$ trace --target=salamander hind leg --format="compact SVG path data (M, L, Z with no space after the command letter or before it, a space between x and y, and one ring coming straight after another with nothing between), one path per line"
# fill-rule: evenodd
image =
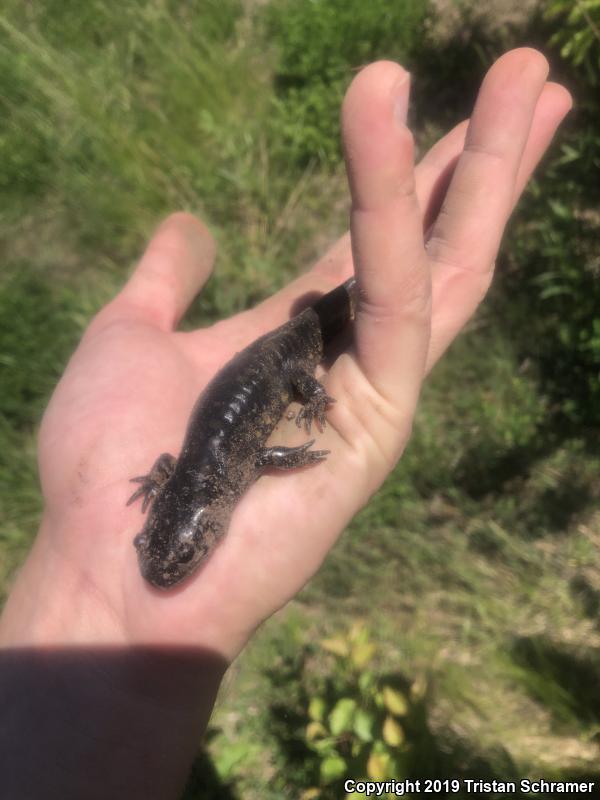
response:
M144 497L142 505L142 514L146 511L147 507L150 502L157 494L162 487L169 479L173 473L177 459L169 453L164 453L160 455L147 475L139 476L130 479L131 482L141 483L141 485L128 500L126 505L130 505L142 496Z
M328 396L323 386L314 376L307 372L303 372L293 378L293 386L303 403L303 407L296 416L296 423L299 428L304 421L307 432L310 433L313 420L315 420L318 428L322 432L326 424L325 413L327 406L335 402L334 398Z
M282 469L285 469L304 466L320 462L326 458L330 451L328 450L317 450L311 451L309 448L313 445L315 440L310 440L304 444L296 447L289 447L279 446L262 448L258 455L256 465L258 468L270 466Z

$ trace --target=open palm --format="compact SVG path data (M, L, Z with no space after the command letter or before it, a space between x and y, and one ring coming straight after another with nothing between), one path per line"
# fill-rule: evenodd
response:
M413 169L412 139L402 120L408 101L408 75L394 63L380 62L364 69L354 80L343 103L342 124L352 198L351 238L346 234L311 271L262 305L201 331L176 332L176 324L210 273L215 250L204 225L188 215L173 215L159 228L133 275L119 295L94 318L54 394L43 422L40 438L40 466L46 509L41 532L19 582L28 582L36 569L54 570L65 586L65 603L77 604L80 621L77 639L126 643L159 642L207 646L230 657L236 654L258 623L293 596L315 571L346 524L384 480L407 442L423 377L473 313L489 285L502 232L511 209L570 104L567 92L546 80L547 64L535 50L517 50L502 56L485 78L471 120L450 131ZM327 460L315 466L261 478L237 504L226 538L204 566L189 580L164 593L154 589L141 578L132 541L144 522L138 505L125 506L133 487L128 478L147 472L161 452L179 453L189 413L201 389L233 354L261 334L286 320L296 299L309 291L328 291L356 271L360 289L352 349L339 357L322 381L337 402L328 413L328 426L315 445L332 451ZM283 420L272 441L297 445L308 436Z

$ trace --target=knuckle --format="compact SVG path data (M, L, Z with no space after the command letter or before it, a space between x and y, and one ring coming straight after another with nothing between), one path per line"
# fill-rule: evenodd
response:
M357 306L356 313L357 318L363 318L380 323L390 320L400 320L404 323L416 324L420 326L428 325L431 308L431 298L423 294L418 295L403 296L401 300L394 303L384 303L368 301L363 301Z
M410 170L409 172L398 175L394 188L394 196L402 198L407 198L413 200L416 196L416 183L414 171Z
M489 144L478 143L471 140L466 140L464 148L464 152L476 157L480 157L491 163L495 163L501 167L506 168L506 159L505 148L500 146L494 147Z
M383 291L364 293L360 293L357 305L357 313L379 320L383 320L391 318L410 318L419 321L428 322L431 311L431 283L429 272L421 264L405 270L394 281L393 286L386 285Z
M403 313L421 319L428 320L431 312L431 286L430 281L423 271L414 269L407 276L402 287L403 290L401 299L402 309Z
M426 244L426 251L432 263L448 267L459 269L463 269L464 261L458 249L452 245L449 239L443 233L435 232L428 240Z

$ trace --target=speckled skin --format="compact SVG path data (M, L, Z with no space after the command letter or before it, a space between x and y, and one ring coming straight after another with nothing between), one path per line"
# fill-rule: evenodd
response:
M134 541L142 575L157 588L172 587L191 574L210 554L225 532L236 501L267 467L291 468L319 462L329 453L324 450L310 450L314 439L298 447L265 447L265 443L292 400L299 400L304 404L296 419L298 427L304 422L309 433L314 418L321 430L325 422L325 408L333 401L314 377L315 366L322 360L326 345L351 320L355 282L351 279L275 330L261 337L239 353L220 370L199 397L192 412L179 459L164 453L157 460L149 474L132 479L142 484L130 499L129 504L143 495L142 511L153 500L144 528Z

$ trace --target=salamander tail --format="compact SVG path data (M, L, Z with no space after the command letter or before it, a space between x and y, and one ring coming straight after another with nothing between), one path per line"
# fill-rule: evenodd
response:
M319 319L323 344L327 345L334 337L344 329L353 318L356 303L357 289L356 280L354 276L321 297L312 307Z

